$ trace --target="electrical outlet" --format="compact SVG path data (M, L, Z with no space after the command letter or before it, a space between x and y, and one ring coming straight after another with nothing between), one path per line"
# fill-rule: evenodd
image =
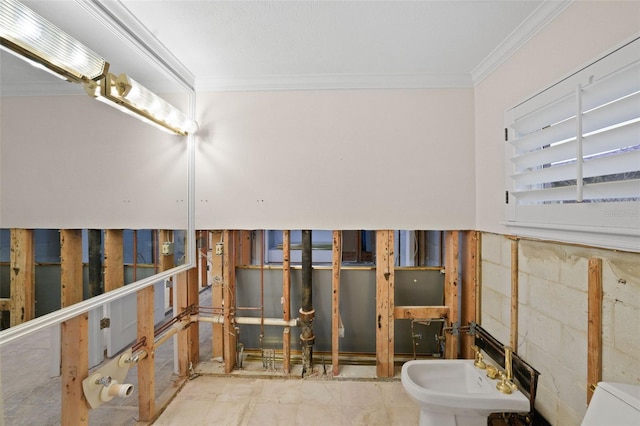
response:
M161 254L164 255L169 255L174 254L174 243L172 242L163 242L161 248Z
M223 254L223 250L224 244L222 243L216 243L215 250L215 254L217 255L221 255Z

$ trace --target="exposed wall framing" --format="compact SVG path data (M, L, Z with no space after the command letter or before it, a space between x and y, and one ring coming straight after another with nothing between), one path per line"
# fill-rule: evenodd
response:
M137 337L138 341L144 340L145 343L143 349L148 355L137 363L138 390L139 420L147 422L152 420L155 415L155 362L154 331L154 286L149 286L137 293Z
M82 242L82 234L81 230L60 230L61 260L61 307L70 306L83 300L83 285Z
M378 230L376 234L376 345L376 372L378 377L394 377L394 293L395 289L394 282L395 261L394 248L394 230Z
M235 313L235 276L236 258L235 243L236 239L234 231L225 230L223 233L223 239L225 243L223 258L223 288L224 310L224 353L225 373L230 373L236 365L236 334L234 321Z
M461 321L461 325L466 325L473 321L477 322L479 293L479 266L480 262L479 249L479 231L464 231L462 234L464 251L462 253L462 268ZM468 359L474 358L474 352L471 348L474 342L474 337L468 334L463 334L460 341L462 357Z
M107 292L124 286L124 257L123 230L117 229L109 229L104 231L104 291Z
M459 231L447 231L445 237L445 285L444 294L445 304L449 309L449 325L452 326L459 323L459 310L458 306L459 288L458 284L459 262ZM452 359L458 358L459 354L459 336L455 333L450 333L446 335L445 348L445 358Z
M18 325L35 317L35 271L34 238L33 230L25 229L11 229L10 242L10 296L11 300L10 309L10 326Z
M339 373L339 342L340 338L339 334L340 320L340 277L342 258L342 231L333 231L332 259L332 374L336 377Z
M590 258L588 262L588 330L587 367L587 404L591 401L596 384L602 380L602 311L603 291L602 268L602 259L598 258Z
M283 320L287 321L291 319L291 303L290 299L291 285L290 245L290 230L283 230L283 294L282 298ZM291 338L290 327L285 327L283 330L283 370L287 375L291 369Z

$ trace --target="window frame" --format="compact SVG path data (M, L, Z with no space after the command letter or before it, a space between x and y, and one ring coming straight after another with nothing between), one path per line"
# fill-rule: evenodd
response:
M502 223L519 235L634 251L640 251L640 201L628 201L521 204L517 203L516 184L514 178L516 167L512 160L516 155L516 149L512 144L518 137L514 124L517 119L561 99L572 101L569 93L576 92L576 87L588 85L590 74L603 75L640 61L640 36L636 35L623 43L608 51L541 91L510 108L505 113L505 221ZM577 112L579 107L577 103L581 95L577 95L574 100ZM580 121L585 114L586 109L580 109L582 116L575 121ZM576 131L577 139L583 138L583 133Z

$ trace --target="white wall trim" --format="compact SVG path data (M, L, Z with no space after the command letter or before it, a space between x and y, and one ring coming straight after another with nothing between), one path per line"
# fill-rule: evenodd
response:
M471 72L472 79L474 86L481 82L497 68L504 63L527 42L570 5L575 0L548 0L543 3L499 45L477 66Z

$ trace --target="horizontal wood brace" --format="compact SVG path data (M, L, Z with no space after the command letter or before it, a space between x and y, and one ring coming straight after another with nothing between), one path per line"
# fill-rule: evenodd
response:
M421 319L444 318L448 316L449 311L449 307L445 306L396 306L394 309L394 319Z

